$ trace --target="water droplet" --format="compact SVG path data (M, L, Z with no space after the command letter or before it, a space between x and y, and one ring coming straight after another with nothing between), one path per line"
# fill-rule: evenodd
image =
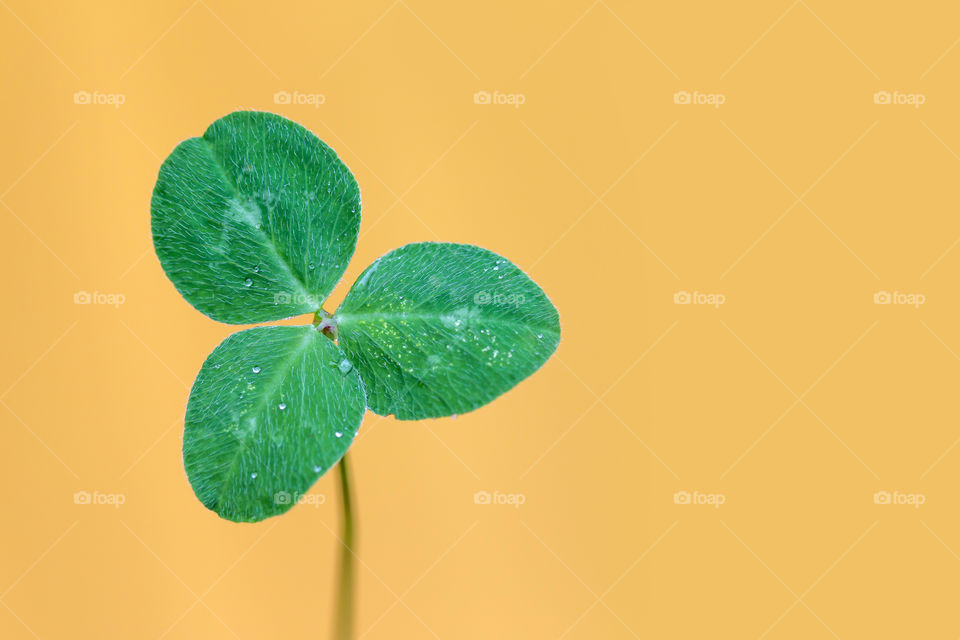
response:
M287 405L283 402L280 402L278 406L279 409L281 410L285 410Z
M312 271L313 270L315 269L315 265L314 263L310 263L308 266L308 269Z
M251 278L246 278L243 283L245 287L249 287L252 286L253 282Z
M334 434L336 438L342 438L343 434L342 432L338 431L334 433Z
M253 472L250 477L252 478L250 479L256 479L258 476L259 475L255 472Z
M497 271L499 270L499 266L494 266L493 269L493 271Z
M260 271L260 265L256 265L253 269L254 273L259 273Z
M342 374L347 374L353 367L352 363L347 359L343 359L338 366L339 369Z
M253 366L252 368L252 372L256 374L260 373L261 371L261 367L257 366Z
M323 467L319 465L315 465L312 470L316 473L321 473L323 469Z

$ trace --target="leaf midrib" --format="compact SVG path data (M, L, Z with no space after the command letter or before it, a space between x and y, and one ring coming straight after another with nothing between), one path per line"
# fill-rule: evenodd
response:
M383 319L388 320L408 320L437 321L442 323L442 317L451 313L449 311L437 314L378 312L352 313L336 313L335 318L339 327L352 322L363 323L369 320ZM559 333L548 325L542 326L533 322L526 322L510 318L504 318L492 316L482 316L485 320L510 326L518 326L526 328L533 326L552 333Z
M291 367L294 360L301 354L308 343L313 339L312 330L307 330L303 338L297 346L291 349L288 357L283 360L277 368L277 372L273 375L263 387L264 391L243 415L245 417L252 414L257 415L265 408L267 399L276 391L285 374ZM223 479L220 483L220 489L217 493L217 504L222 506L227 482L236 477L236 465L242 453L247 450L247 438L244 438L238 445L230 462L229 469L223 474ZM258 419L256 430L260 429L261 425Z
M322 300L310 292L305 282L300 279L292 267L278 249L272 237L260 229L252 227L253 231L263 237L266 248L272 252L278 262L286 271L291 280L298 286L305 300L310 301L318 310L322 305ZM223 166L214 150L213 143L205 137L200 138L210 155L211 161L229 187L234 198L249 197L242 192Z

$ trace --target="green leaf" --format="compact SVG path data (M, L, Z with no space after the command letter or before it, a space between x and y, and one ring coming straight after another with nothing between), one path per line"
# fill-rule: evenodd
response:
M398 419L416 419L447 416L471 411L495 399L538 369L556 349L561 335L557 311L537 284L509 261L485 249L468 245L437 243L408 244L381 257L362 273L335 315L340 344L363 378L369 408L381 415L395 414Z
M154 246L166 274L187 301L212 319L233 324L264 322L318 310L341 277L355 249L360 222L360 192L356 180L334 151L302 126L274 114L248 111L233 113L214 122L200 138L191 138L179 144L161 167L151 203Z
M185 469L197 497L207 507L228 520L254 522L284 512L347 452L366 410L363 387L357 373L338 346L311 326L305 327L257 327L231 335L210 354L197 377L188 401L183 447Z

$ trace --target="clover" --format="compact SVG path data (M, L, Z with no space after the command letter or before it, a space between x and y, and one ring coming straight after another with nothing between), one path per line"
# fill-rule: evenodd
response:
M269 112L237 111L214 122L203 135L182 141L162 164L151 202L152 233L156 253L167 276L188 303L214 320L230 324L262 323L313 313L313 322L305 326L257 326L230 335L205 359L190 392L185 419L183 461L190 484L201 503L229 521L256 522L288 511L339 460L346 532L351 532L346 455L367 410L406 421L464 414L490 402L536 371L553 354L560 340L559 313L539 286L507 259L475 245L430 242L411 243L383 255L363 271L332 315L323 309L324 302L343 275L356 247L361 218L361 197L358 182L333 150L303 126Z

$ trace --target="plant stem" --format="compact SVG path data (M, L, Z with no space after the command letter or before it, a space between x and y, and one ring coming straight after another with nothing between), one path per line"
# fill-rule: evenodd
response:
M351 640L353 636L354 590L354 546L353 509L349 478L348 457L346 453L338 464L339 474L339 481L342 509L342 545L339 570L339 586L337 600L337 610L334 636L335 640Z

